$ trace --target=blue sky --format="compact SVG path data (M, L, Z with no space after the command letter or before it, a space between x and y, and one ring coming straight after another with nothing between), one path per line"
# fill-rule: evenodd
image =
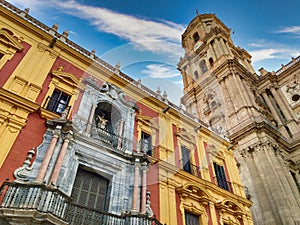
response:
M183 53L181 46L181 35L188 24L196 15L196 9L201 13L214 13L233 31L232 37L236 45L245 49L253 56L252 61L256 71L263 66L267 71L278 70L282 64L288 63L294 57L300 56L300 20L299 16L300 0L281 1L277 0L254 0L250 1L232 0L159 0L139 0L133 0L127 1L115 0L8 0L13 4L21 9L30 8L30 15L51 27L56 22L59 26L59 33L69 29L69 39L90 51L96 49L96 55L113 65L120 63L122 71L135 79L141 79L142 83L154 90L159 86L162 91L167 90L168 98L175 103L179 105L179 99L183 94L181 76L176 66Z

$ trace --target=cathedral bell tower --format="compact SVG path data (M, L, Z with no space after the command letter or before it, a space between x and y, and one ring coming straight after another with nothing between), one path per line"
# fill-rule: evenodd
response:
M182 36L182 46L185 50L185 54L178 64L178 68L181 72L184 85L184 95L181 102L186 106L187 111L208 124L213 128L228 136L233 144L235 157L239 166L240 173L243 183L249 192L250 198L253 202L252 211L255 224L260 225L285 225L300 224L300 197L288 165L292 160L289 154L291 145L285 140L294 138L299 130L292 121L283 121L284 113L289 112L275 100L279 95L274 88L267 88L261 76L256 74L251 64L251 56L246 50L235 46L230 36L231 30L227 27L213 14L199 14L189 24ZM269 72L265 77L270 77L270 85L275 80Z

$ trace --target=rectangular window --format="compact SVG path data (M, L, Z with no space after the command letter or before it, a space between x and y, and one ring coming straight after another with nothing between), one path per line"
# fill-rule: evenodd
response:
M188 212L185 212L185 219L186 225L200 225L199 218L199 216L192 214Z
M71 97L71 96L57 89L55 89L51 97L49 95L46 102L46 109L50 111L58 114L62 114L63 111L67 109L69 101Z
M183 170L189 173L192 173L192 171L190 159L190 152L185 146L181 146L182 160L182 162Z
M150 156L152 156L152 140L151 135L148 134L144 132L142 132L141 137L141 151L145 153Z
M216 178L218 186L225 190L229 191L229 187L227 182L225 173L224 168L224 167L219 165L215 162L212 164L214 164L214 168L216 176Z

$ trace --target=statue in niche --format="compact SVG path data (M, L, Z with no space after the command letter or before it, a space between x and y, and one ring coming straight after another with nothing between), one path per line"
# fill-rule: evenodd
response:
M97 118L98 116L98 125L97 123L98 127L98 128L105 129L106 129L106 125L107 125L109 121L104 118L105 114L103 112L101 116L98 115Z

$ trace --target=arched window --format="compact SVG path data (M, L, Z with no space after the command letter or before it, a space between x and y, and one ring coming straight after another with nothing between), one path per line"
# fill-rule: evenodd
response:
M106 102L99 102L95 111L95 119L96 127L99 128L104 129L111 133L116 135L118 134L119 122L121 119L121 115L118 109L111 104Z
M202 73L205 73L207 70L207 66L205 60L201 60L203 61L200 61L199 66L201 70Z
M209 63L211 67L213 66L214 62L211 56L209 59Z
M194 42L197 42L200 38L198 32L195 32L193 35Z
M195 79L198 79L199 77L199 75L197 71L195 71L194 74Z

